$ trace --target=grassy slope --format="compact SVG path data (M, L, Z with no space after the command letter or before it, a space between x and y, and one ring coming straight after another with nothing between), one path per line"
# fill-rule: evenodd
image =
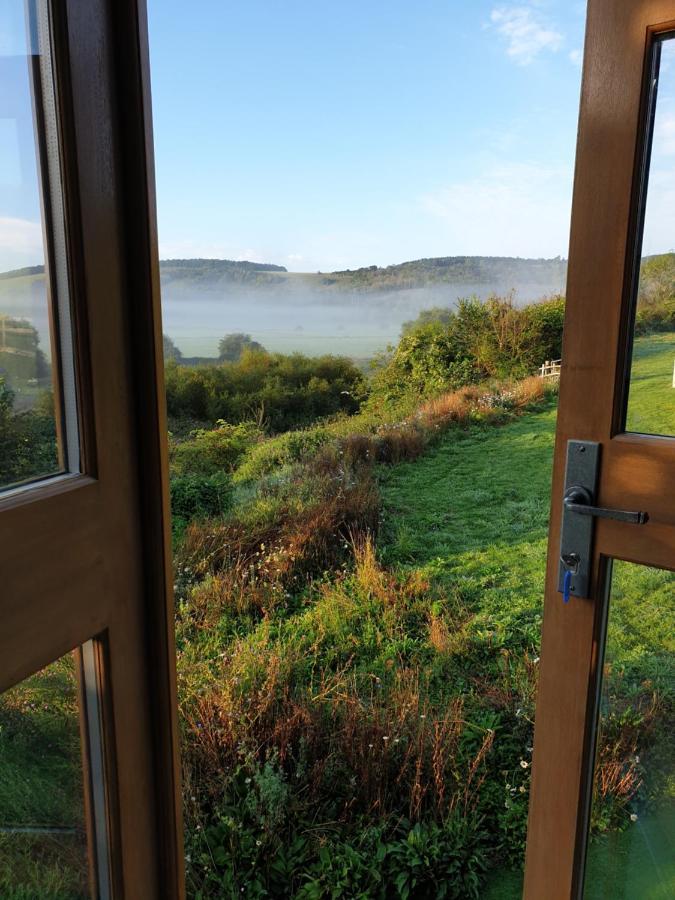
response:
M675 389L672 385L675 360L675 335L667 333L637 339L635 344L628 409L627 426L629 431L670 435L675 435Z
M474 429L460 438L453 434L423 459L388 470L382 478L386 530L381 553L387 561L419 566L442 580L461 579L476 599L473 611L485 630L513 636L538 626L543 589L555 409L548 408L498 429ZM612 613L608 637L607 658L614 666L653 680L672 700L673 606L675 588L672 575L621 564L615 572ZM625 891L615 897L666 897L675 886L672 850L662 832L666 821L673 827L673 806L636 828L593 843L589 863L591 897L594 884L605 884L608 870L621 869ZM653 376L663 369L663 355L669 354L667 337L638 341L636 359L649 373L634 380L633 407L643 411L653 431L657 420L667 424L670 383ZM521 895L521 873L500 874L487 896L493 900L511 900Z

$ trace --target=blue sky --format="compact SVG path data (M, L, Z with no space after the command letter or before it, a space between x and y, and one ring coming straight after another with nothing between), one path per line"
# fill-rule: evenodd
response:
M160 249L162 257L208 256L276 262L299 272L392 263L425 256L473 254L566 257L580 83L585 4L571 0L526 0L505 4L490 0L289 0L203 1L187 6L183 0L148 0L150 28ZM43 253L26 65L16 55L25 52L24 0L2 0L0 18L0 270L41 262ZM645 254L672 249L675 242L675 44L671 41L664 56L644 247Z
M246 0L245 4L208 0L187 6L183 0L149 0L151 55L161 255L242 258L279 263L299 272L391 263L424 256L470 254L566 257L579 95L585 4L561 0L507 4L474 0L310 0Z

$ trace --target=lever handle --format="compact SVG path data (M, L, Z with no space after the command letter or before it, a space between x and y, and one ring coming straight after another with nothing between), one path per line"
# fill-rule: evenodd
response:
M591 495L584 487L574 486L567 491L564 498L564 505L566 510L581 515L614 520L639 525L645 524L649 519L648 513L639 511L631 511L592 506L591 501Z

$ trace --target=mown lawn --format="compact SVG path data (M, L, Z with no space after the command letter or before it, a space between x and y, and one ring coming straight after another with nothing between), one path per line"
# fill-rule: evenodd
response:
M675 333L665 333L638 338L635 343L630 383L627 422L627 431L675 436L675 388L673 384L675 361Z
M538 629L542 604L555 408L548 408L497 429L475 429L460 436L452 435L421 460L397 466L381 475L385 522L382 558L406 566L419 566L439 580L460 581L468 588L477 627L514 643ZM632 703L641 686L657 690L671 722L674 689L673 662L675 631L675 579L672 574L619 563L615 565L606 660L613 687L603 709L606 716L625 719L640 703ZM675 894L675 856L673 849L675 818L672 754L666 730L638 766L639 776L661 799L655 813L631 822L632 804L616 817L612 834L599 833L590 846L587 898L661 898ZM515 900L522 891L521 871L499 872L485 895L490 900ZM612 893L605 893L611 881Z

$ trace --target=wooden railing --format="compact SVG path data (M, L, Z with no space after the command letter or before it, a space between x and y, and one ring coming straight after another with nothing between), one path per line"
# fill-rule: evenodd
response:
M544 379L549 378L560 378L562 359L558 359L556 360L548 360L543 363L539 371L539 377Z

